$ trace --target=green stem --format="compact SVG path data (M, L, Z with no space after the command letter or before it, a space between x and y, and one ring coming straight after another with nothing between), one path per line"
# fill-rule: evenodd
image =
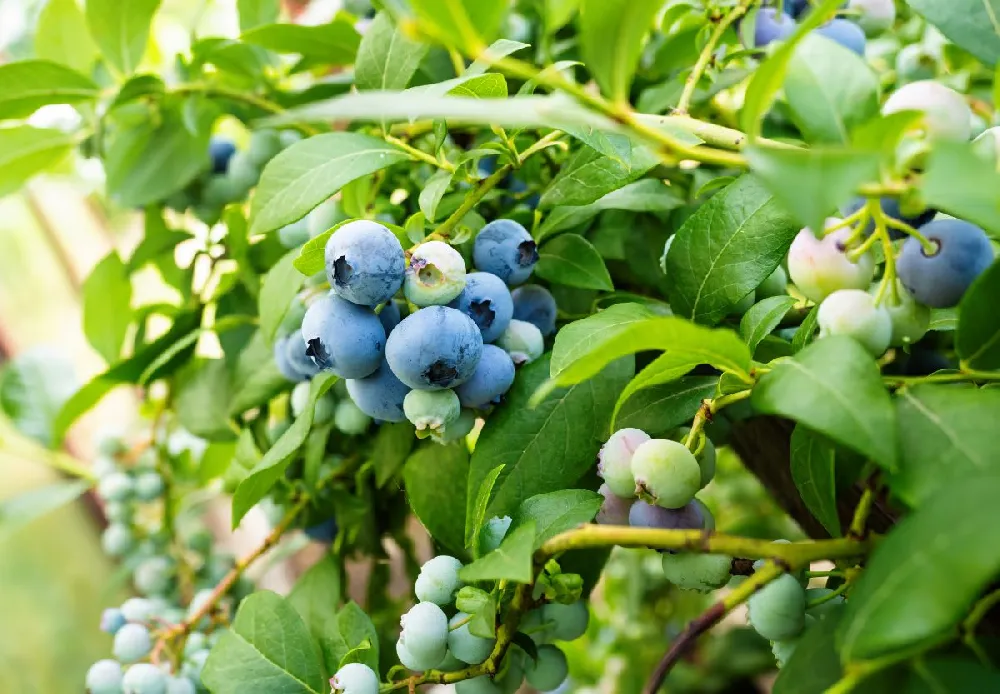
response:
M979 624L985 617L1000 601L1000 589L996 589L979 600L975 605L961 625L962 639L968 648L974 652L984 665L992 668L992 662L988 655L979 643L975 633Z
M955 373L933 374L922 376L905 376L883 375L883 382L887 384L904 385L922 383L942 383L969 382L1000 382L1000 372L963 371Z
M867 483L854 513L848 534L849 537L861 538L865 536L867 521L874 503L876 496L876 481L872 479Z
M426 240L447 240L455 228L468 213L474 209L487 193L501 183L502 181L513 168L510 164L499 168L487 178L481 182L479 186L466 196L459 208L438 227Z
M390 134L385 134L383 137L387 142L403 150L415 159L452 173L455 171L455 166L450 162L445 159L437 158L425 152Z
M807 603L806 608L807 610L826 603L833 600L847 591L851 583L846 581L843 583L830 593Z

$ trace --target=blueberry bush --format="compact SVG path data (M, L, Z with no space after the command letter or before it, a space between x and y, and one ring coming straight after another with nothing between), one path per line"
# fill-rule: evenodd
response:
M371 694L452 683L458 693L575 690L720 692L776 668L775 693L999 690L1000 464L993 428L1000 419L1000 131L996 3L970 0L385 0L350 2L326 24L297 24L278 0L240 0L237 34L193 37L187 51L151 60L147 43L159 0L49 0L40 16L33 55L0 66L0 194L71 161L91 160L103 168L108 203L142 218L145 230L135 248L105 256L85 283L85 334L108 368L56 406L42 401L45 365L13 362L1 381L4 410L30 434L57 449L73 423L119 384L142 391L147 430L104 442L93 465L62 464L76 478L0 508L10 524L94 489L108 521L102 546L127 569L138 597L106 610L100 628L115 637L112 651L85 675L90 694ZM246 569L296 531L327 548L287 597L253 587ZM237 559L219 551L199 512L205 498L230 497L234 528L254 506L265 511L272 528L258 548ZM343 596L345 560L374 556L364 609ZM152 269L174 291L174 302L143 304L132 293L131 276ZM386 540L401 548L413 590L408 600L390 595ZM75 127L41 127L32 115L47 105L71 105L80 116ZM433 539L434 557L421 566L406 524L414 515ZM714 628L735 614L749 626Z

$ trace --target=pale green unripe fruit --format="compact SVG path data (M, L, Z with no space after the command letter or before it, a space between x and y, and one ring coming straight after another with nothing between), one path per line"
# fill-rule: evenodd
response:
M421 661L434 661L432 667L436 667L444 658L447 652L448 622L447 618L439 606L431 602L420 602L403 615L400 622L402 629L399 640L404 649Z
M791 244L788 255L788 267L791 280L805 297L816 302L820 302L835 291L843 289L868 289L875 272L875 261L868 252L853 263L845 254L844 243L853 232L847 227L831 232L820 240L808 227L801 230ZM827 218L826 227L832 226L842 221L835 218Z
M897 279L897 289L895 298L889 290L884 294L880 306L889 314L891 325L891 331L890 346L901 346L916 342L923 338L929 330L931 317L931 309L924 305L917 303ZM878 288L873 288L872 293L876 292Z
M896 13L894 0L850 0L848 8L859 13L854 19L867 36L871 37L884 32L891 28L895 21Z
M124 674L122 681L122 687L124 694L166 694L167 682L167 675L156 666L149 663L139 663L128 668Z
M460 400L453 390L446 389L437 391L421 390L412 390L404 397L403 408L405 416L416 428L418 432L431 432L440 430L448 424L457 421L461 413Z
M568 605L559 603L548 603L542 607L541 614L542 620L551 625L548 631L549 636L554 640L567 641L573 641L583 636L586 632L589 622L589 610L585 601L579 600Z
M438 653L432 653L427 656L416 656L411 653L403 643L402 638L396 642L396 649L397 657L402 665L411 670L422 672L428 670L437 668L444 660L447 653L445 647L441 652L441 657L437 657Z
M89 694L121 694L122 672L121 666L118 662L108 659L97 661L92 665L86 674L85 685Z
M431 432L432 439L438 443L445 444L458 440L468 435L475 428L477 416L473 411L469 410L463 409L455 420L446 423L438 429Z
M638 446L632 458L631 466L637 488L641 493L651 498L655 504L665 508L674 509L681 508L690 502L701 487L701 469L695 456L681 443L666 439L652 439Z
M517 366L529 363L541 357L544 352L544 337L538 327L529 322L513 319L495 343L506 351Z
M131 663L142 659L152 650L152 639L149 631L144 625L129 623L120 628L115 634L112 651L117 660L124 663Z
M501 689L496 685L485 674L477 677L460 681L455 684L455 690L456 694L501 694Z
M888 311L882 306L876 306L872 295L860 290L840 290L827 297L820 306L817 315L817 320L820 330L819 334L820 338L839 335L849 336L859 342L875 357L882 355L889 346L893 330L892 320Z
M500 690L501 694L515 694L521 687L524 680L525 670L525 661L527 657L521 650L509 649L507 654L502 662L500 671L494 682Z
M748 602L748 619L752 627L764 638L774 641L786 640L799 635L803 630L805 623L805 590L793 575L783 574L765 586L751 597Z
M706 593L724 586L730 579L731 558L724 555L710 555L687 553L665 553L662 557L662 567L667 580L682 589Z
M352 436L360 435L366 432L371 423L372 418L358 408L356 404L350 399L346 399L337 403L334 418L335 427L342 433Z
M803 633L789 639L771 642L772 651L779 669L785 666L794 653L804 634L804 629ZM810 627L817 621L815 617L807 614L805 619L805 630Z
M340 668L330 682L334 694L379 694L379 680L377 675L369 666L359 663L350 663Z
M650 440L649 435L639 429L627 428L614 432L598 453L598 474L605 482L609 490L618 497L627 498L634 497L636 492L635 478L632 469L632 457L639 446Z
M444 241L430 241L414 248L406 272L403 286L404 294L409 301L418 306L445 305L457 297L465 287L466 277L466 264L460 253Z
M716 469L717 457L715 446L707 436L704 437L704 444L701 451L695 456L701 469L701 487L704 488L714 477ZM690 431L690 427L681 427L672 438L683 443Z
M418 600L444 606L453 603L456 593L465 585L458 575L463 565L458 559L447 555L440 555L431 559L423 565L415 583L415 593Z
M484 662L492 651L496 643L495 639L482 638L471 633L469 629L469 615L463 612L459 612L449 621L448 645L449 653L467 664L474 665Z
M531 686L543 692L555 689L568 677L568 666L566 658L562 651L555 646L547 645L538 646L538 655L537 660L528 660L525 667L525 675L528 682Z
M933 80L921 80L904 85L889 96L882 108L883 116L904 111L920 111L923 115L917 126L924 136L933 139L946 139L967 142L971 136L971 110L963 95Z

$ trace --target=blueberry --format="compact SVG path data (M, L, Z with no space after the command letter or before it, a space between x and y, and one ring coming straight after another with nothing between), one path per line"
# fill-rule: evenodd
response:
M281 151L283 148L279 132L269 129L252 132L247 150L248 157L258 168L262 168Z
M259 166L253 161L247 152L236 152L230 161L226 177L231 181L233 186L245 194L256 185L259 180L261 171Z
M130 623L123 626L114 636L113 651L115 658L124 663L129 663L137 661L145 657L152 650L152 641L149 630L142 624Z
M319 373L320 369L309 353L309 347L303 337L301 330L296 330L290 334L285 342L285 354L287 363L298 377L296 380L300 381L311 378Z
M810 0L783 0L782 8L785 13L794 18L796 18L803 14L810 5Z
M853 289L836 291L825 299L820 305L817 315L821 338L836 335L845 335L853 338L860 343L875 357L881 356L888 347L892 336L892 320L886 308L874 305L874 297L862 290Z
M921 44L911 44L902 47L896 55L895 64L897 79L897 84L901 84L930 79L937 74L937 59L927 47Z
M209 144L209 156L211 160L211 171L216 174L222 174L226 173L231 159L236 152L236 148L234 143L227 139L219 137L211 137Z
M447 652L446 648L441 650L442 658L437 658L438 652L431 653L426 656L415 656L409 651L400 639L396 644L396 650L397 658L403 666L411 670L418 671L424 671L437 668L447 658Z
M449 389L431 391L427 390L413 390L404 397L403 407L406 417L414 426L419 436L439 431L448 424L457 420L461 412L460 402L455 392Z
M548 631L553 640L572 641L582 637L586 632L589 622L589 611L586 601L579 600L569 604L548 603L542 607L542 620L552 625Z
M506 351L494 345L487 344L483 346L482 356L471 377L455 389L462 406L477 409L499 403L500 399L512 386L515 375L515 367L513 361Z
M544 352L544 337L536 326L528 322L512 319L508 326L497 340L497 344L508 352L516 366L523 365L541 357Z
M724 555L712 555L685 553L664 553L662 557L662 567L667 580L682 589L700 592L707 592L720 588L728 582L730 578L731 558Z
M447 639L449 652L464 663L471 665L476 665L484 662L493 650L495 643L495 639L490 639L477 636L471 633L469 627L470 615L459 611L449 622L449 631Z
M131 530L127 525L120 523L112 523L102 532L101 541L102 547L109 556L116 557L121 557L130 551L134 545L134 538Z
M754 44L755 48L762 48L774 41L784 39L791 35L796 29L796 21L788 15L773 8L763 8L757 13L755 27Z
M931 138L950 139L960 141L968 141L971 136L971 110L963 96L955 91L933 80L922 80L904 85L894 92L886 101L881 111L885 115L905 111L917 111L923 114L920 126L924 133Z
M418 246L411 252L409 265L406 270L403 286L404 293L407 299L417 306L446 305L457 297L464 290L466 269L465 262L460 253L448 244L441 241L429 241Z
M188 636L184 644L184 655L189 655L194 652L208 647L208 638L204 633L198 632L191 632Z
M104 513L110 523L115 523L127 525L133 520L134 510L133 504L126 502L107 502L104 507Z
M904 213L899 199L892 197L882 197L879 201L882 212L888 217L905 223L913 227L920 227L933 219L936 213L934 209L924 209L916 213ZM864 197L856 197L845 207L843 213L845 217L857 212L868 200ZM907 234L900 230L889 228L890 236L894 239L904 238ZM874 220L869 220L864 232L867 237L875 230Z
M598 491L604 498L601 508L598 512L595 520L597 524L616 525L628 525L629 512L635 497L622 497L617 495L612 492L606 483L601 485Z
M99 480L97 487L97 493L103 500L108 501L117 502L126 501L132 498L134 491L134 484L131 476L124 472L119 471L106 475Z
M382 324L387 337L401 320L401 312L398 304L394 301L389 301L383 306L382 310L378 313L379 319Z
M138 663L128 668L122 680L122 686L124 694L167 694L167 675L157 667L149 663Z
M748 602L748 620L752 627L764 638L775 641L793 638L801 633L805 625L805 609L806 601L804 589L795 576L783 574L751 596Z
M433 602L420 602L403 615L400 622L402 628L399 640L400 645L415 658L424 662L434 662L433 668L443 660L447 652L448 628L448 619L440 607Z
M704 488L713 479L716 469L717 456L715 447L711 440L706 436L701 451L696 457L698 463L701 470L701 488ZM690 427L682 427L676 431L671 438L677 441L684 441L690 431Z
M361 663L350 663L341 667L330 681L334 694L378 694L380 685L378 675L368 666Z
M485 524L480 532L480 550L484 555L498 548L510 527L513 519L509 516L493 517Z
M304 138L303 134L295 130L283 130L278 133L279 141L283 150L303 140Z
M431 437L435 442L445 444L453 442L463 438L470 434L476 425L477 418L474 412L467 409L463 409L455 420L446 423L436 431L431 431Z
M275 339L273 350L273 357L278 370L284 378L292 382L298 382L304 378L297 370L293 368L288 355L289 338L285 337L280 337Z
M568 676L568 666L566 658L562 651L553 645L543 645L538 647L536 660L529 660L525 668L526 681L535 689L544 692L556 689Z
M136 597L127 599L120 608L123 615L128 622L147 622L151 620L156 610L156 606L154 602L146 598L140 598Z
M896 16L896 10L894 0L850 0L848 5L850 9L858 13L854 18L866 35L873 36L885 32L893 26Z
M649 435L639 429L628 428L615 431L598 452L597 473L605 482L610 492L620 497L627 498L634 497L636 492L634 476L632 470L632 458L639 446L650 440Z
M473 255L474 264L479 271L492 273L510 285L517 285L527 280L538 260L537 246L530 234L523 226L513 220L501 219L487 224L478 234L474 242Z
M185 677L171 677L167 677L166 690L166 694L197 694L197 689L194 683L189 679Z
M929 330L931 315L931 311L929 307L916 302L912 296L897 279L897 290L895 296L890 292L886 292L881 304L890 317L892 328L889 346L902 346L914 343L922 339Z
M986 233L980 228L970 223L953 219L936 220L920 228L921 233L938 248L934 255L926 255L918 240L912 237L906 240L897 259L897 269L900 280L916 301L932 308L947 308L958 304L973 281L993 263L994 252Z
M389 422L398 422L406 419L403 409L403 403L406 395L410 392L410 388L398 379L384 358L377 370L371 375L363 379L351 379L346 382L349 395L360 410L374 419Z
M458 576L459 571L463 568L463 564L456 558L446 555L439 555L429 560L422 566L415 584L415 593L418 599L423 602L429 602L442 606L449 605L454 602L455 596L458 591L464 584Z
M485 178L491 175L496 171L498 155L488 155L480 158L477 164L477 170L481 178Z
M164 482L162 476L158 473L154 471L146 471L138 474L135 479L134 484L134 489L136 498L142 501L152 501L159 498L164 493Z
M815 33L833 41L859 55L864 56L865 46L865 32L856 24L843 18L835 18L816 29Z
M122 612L119 608L106 608L102 613L100 623L100 629L104 632L113 635L123 626L128 622Z
M85 686L88 694L122 694L122 669L120 664L114 660L104 659L93 664L86 673Z
M809 228L802 229L792 243L788 253L788 267L790 277L804 297L816 302L820 302L835 291L842 289L867 289L874 275L875 265L873 257L867 252L855 263L847 257L844 242L852 233L851 229L845 227L827 234L819 240ZM836 218L829 218L826 222L828 227L841 222Z
M467 275L465 286L462 292L449 306L459 310L470 317L480 329L484 343L489 343L497 340L509 324L514 312L514 306L511 293L505 283L495 275L485 272L475 272Z
M406 269L405 256L399 241L388 228L375 222L364 220L357 220L341 226L329 239L325 248L326 273L331 286L343 298L353 303L372 307L389 301L402 286Z
M334 415L334 419L335 427L342 433L351 436L355 436L363 434L367 431L373 419L358 407L351 399L345 399L337 403Z
M133 581L137 590L141 593L147 595L156 595L166 593L172 585L174 566L172 561L166 557L160 556L155 556L144 560L137 565L133 575Z
M182 674L187 677L195 681L201 681L201 674L210 652L208 649L202 649L186 655L185 661L182 667Z
M557 314L556 302L551 293L542 286L527 283L511 292L514 308L513 318L528 322L536 326L545 337L554 332Z
M678 509L670 509L648 503L644 500L638 499L632 505L629 512L629 525L636 527L679 530L703 530L705 525L705 518L702 512L702 507L697 504L690 502Z
M321 523L308 527L304 529L305 534L312 540L317 542L328 543L333 541L337 534L338 528L335 518L332 517Z
M455 684L455 690L456 694L502 694L502 690L486 675L481 675L476 677L460 681Z
M456 386L468 380L473 374L482 354L483 342L480 330L469 317L455 309L439 306L432 306L415 312L403 320L392 333L387 342L385 351L386 359L397 377L412 388L426 390L438 390Z
M315 302L309 307L303 320L301 333L306 347L306 353L319 368L330 371L343 378L356 379L367 377L376 371L382 359L386 343L385 331L376 314L370 309L347 301L331 292Z

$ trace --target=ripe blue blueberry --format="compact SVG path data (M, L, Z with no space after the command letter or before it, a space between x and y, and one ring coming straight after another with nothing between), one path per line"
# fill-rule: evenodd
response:
M511 292L503 281L494 274L483 272L475 272L467 275L465 286L462 292L449 306L458 310L470 317L480 329L484 342L491 343L498 339L510 322L514 312L514 307Z
M660 529L689 530L703 530L705 525L705 518L702 512L702 507L692 501L677 509L671 509L648 503L640 498L634 502L630 508L628 521L630 526Z
M312 541L328 543L333 541L337 534L338 528L335 518L331 517L325 521L304 529L305 533Z
M163 556L155 556L144 560L137 565L133 577L133 581L137 590L141 593L147 595L157 595L166 593L171 587L174 571L174 566L171 560Z
M422 390L413 390L404 397L403 408L407 418L416 428L418 436L439 431L448 424L457 420L461 412L461 407L459 399L455 392L449 389L432 391Z
M410 262L406 270L403 287L404 294L409 301L418 306L446 305L459 296L464 288L466 271L465 262L460 253L447 243L440 241L431 241L422 244L413 249L410 256Z
M134 538L131 529L126 525L119 523L111 523L103 532L101 538L102 547L109 556L116 557L121 557L130 551L134 545Z
M816 29L816 34L823 36L860 55L864 55L866 38L863 30L856 23L840 18L835 18Z
M86 675L85 684L88 694L122 694L122 669L120 664L114 660L104 659L96 662L89 669Z
M360 435L366 432L371 424L372 418L364 412L350 399L346 399L337 403L334 415L334 422L335 426L340 432L350 436Z
M329 282L338 295L355 304L372 307L389 301L402 286L406 269L405 257L399 240L383 225L367 220L356 220L340 227L329 239L325 248L326 271Z
M119 471L106 475L100 479L97 486L97 493L104 501L127 501L133 496L134 490L134 483L132 477L124 472Z
M559 648L551 645L540 645L537 650L537 660L528 660L525 667L525 677L530 685L541 692L546 692L556 689L568 677L568 664L565 656Z
M334 694L379 694L379 679L377 674L368 666L361 663L350 663L341 667L330 681Z
M189 679L185 677L178 677L168 676L166 686L166 694L197 694L197 689L194 683Z
M273 347L273 357L278 370L285 379L292 382L297 382L303 380L303 376L293 367L288 357L288 345L289 341L288 337L279 337L275 339Z
M981 228L970 223L953 219L945 219L931 222L920 229L921 233L937 247L937 252L927 256L918 240L912 237L906 240L897 259L898 277L917 302L933 308L945 308L957 305L973 281L993 263L994 252L987 236Z
M701 487L702 471L697 459L683 443L667 439L652 439L641 444L636 448L631 461L631 470L634 477L637 491L658 505L668 509L680 509L693 500L695 494Z
M544 352L544 337L537 327L528 322L512 319L507 327L497 340L497 344L508 352L515 365L520 366L531 362L541 357Z
M347 380L346 385L350 397L360 410L376 420L391 422L398 422L406 419L403 404L406 396L411 390L393 372L384 358L377 370L367 378Z
M719 588L728 583L730 578L731 558L724 555L708 555L692 553L664 553L662 559L662 567L667 580L682 589L700 592L708 592Z
M569 604L547 603L542 608L542 618L544 622L551 624L548 633L553 640L572 641L582 637L586 632L589 622L589 611L586 601L579 600Z
M917 111L922 113L923 117L918 123L917 128L930 138L947 139L965 142L971 138L971 110L963 95L933 80L922 80L904 85L894 92L885 102L882 109L884 115L905 111Z
M557 308L555 299L547 289L539 285L527 284L514 290L511 294L514 308L513 317L519 320L528 322L536 326L545 337L551 334L555 331Z
M482 638L471 633L469 629L470 614L459 612L449 621L449 631L447 640L449 652L464 663L471 665L479 664L485 661L492 651L495 645L495 639Z
M286 343L286 354L288 362L294 372L298 374L298 380L311 378L320 372L320 368L312 358L309 353L308 345L304 339L301 330L296 330L288 336ZM354 312L348 309L348 315Z
M124 694L166 694L167 680L166 674L156 666L149 663L139 663L127 668L122 680L122 687Z
M499 403L500 399L512 386L515 376L515 367L511 356L501 348L487 343L483 348L482 355L476 368L469 380L457 387L455 391L462 406L476 409Z
M150 621L156 612L156 604L152 601L146 598L135 597L127 599L122 605L120 609L125 619L129 622L136 622L138 623Z
M123 626L128 622L122 612L119 608L107 608L103 610L100 621L100 629L104 632L113 635Z
M115 658L121 662L130 663L140 660L148 654L152 647L152 640L148 628L142 624L130 623L123 626L114 636L113 651Z
M757 13L755 27L754 44L756 48L762 48L774 41L784 39L793 33L796 27L796 21L788 15L773 8L763 8Z
M804 589L796 577L789 574L783 574L751 596L748 602L748 620L752 627L764 638L774 641L790 639L800 634L805 626L805 609L806 601Z
M302 323L302 338L306 347L306 353L319 368L333 372L344 379L357 379L366 377L375 372L382 360L386 342L385 331L376 314L370 309L350 302L331 292L313 303L308 309Z
M137 475L134 482L134 489L136 498L142 501L152 501L158 498L162 495L164 488L164 484L162 476L158 473L154 471L144 471Z
M473 255L474 264L479 271L492 273L510 285L517 285L527 280L538 260L537 246L530 234L523 226L513 220L501 219L487 224L478 234L474 242Z
M378 314L379 319L382 324L387 337L401 320L401 312L398 304L394 301L389 301L384 305L382 309Z
M482 355L483 342L480 330L470 318L458 310L441 306L432 306L417 311L403 320L390 335L386 345L385 356L393 372L404 383L412 388L424 390L440 390L460 385L471 377Z
M600 486L598 491L604 498L595 520L598 524L615 525L629 525L629 512L635 497L622 497L612 493L606 482Z
M936 214L936 210L926 208L921 210L903 210L900 199L893 197L882 197L879 201L882 212L888 217L905 223L913 227L919 227L931 221ZM866 197L856 197L844 208L843 213L845 217L858 211L866 202ZM905 231L889 228L891 238L897 239L905 237ZM865 228L865 236L870 235L875 228L874 221L869 220Z
M458 559L447 555L440 555L431 559L423 565L415 583L415 594L420 602L428 602L443 606L451 604L455 598L455 594L465 585L457 575L463 565Z
M867 289L874 277L875 263L870 253L866 253L854 263L846 254L845 242L853 233L851 229L844 227L829 233L819 240L809 227L802 229L793 241L788 252L788 268L791 279L806 298L819 303L835 291L842 289ZM834 218L827 218L826 227L838 224L841 220Z
M211 160L211 171L215 174L222 174L226 173L231 159L237 150L234 143L227 139L219 137L212 137L209 143L209 156Z
M886 31L893 26L896 16L896 12L894 0L850 0L847 7L857 13L854 18L867 36L873 36Z
M627 428L616 431L601 448L598 454L597 474L604 480L610 492L620 497L631 498L635 496L636 490L635 480L632 470L632 458L637 448L651 439L646 433L638 429Z
M845 335L853 338L863 345L873 356L881 356L888 347L892 336L892 321L890 315L883 306L876 306L873 297L865 291L853 289L835 291L821 303L817 315L821 338L836 335Z
M424 662L434 662L433 668L443 660L447 652L448 621L446 616L439 606L431 602L420 602L403 615L400 623L402 628L399 640L400 645L415 658Z

